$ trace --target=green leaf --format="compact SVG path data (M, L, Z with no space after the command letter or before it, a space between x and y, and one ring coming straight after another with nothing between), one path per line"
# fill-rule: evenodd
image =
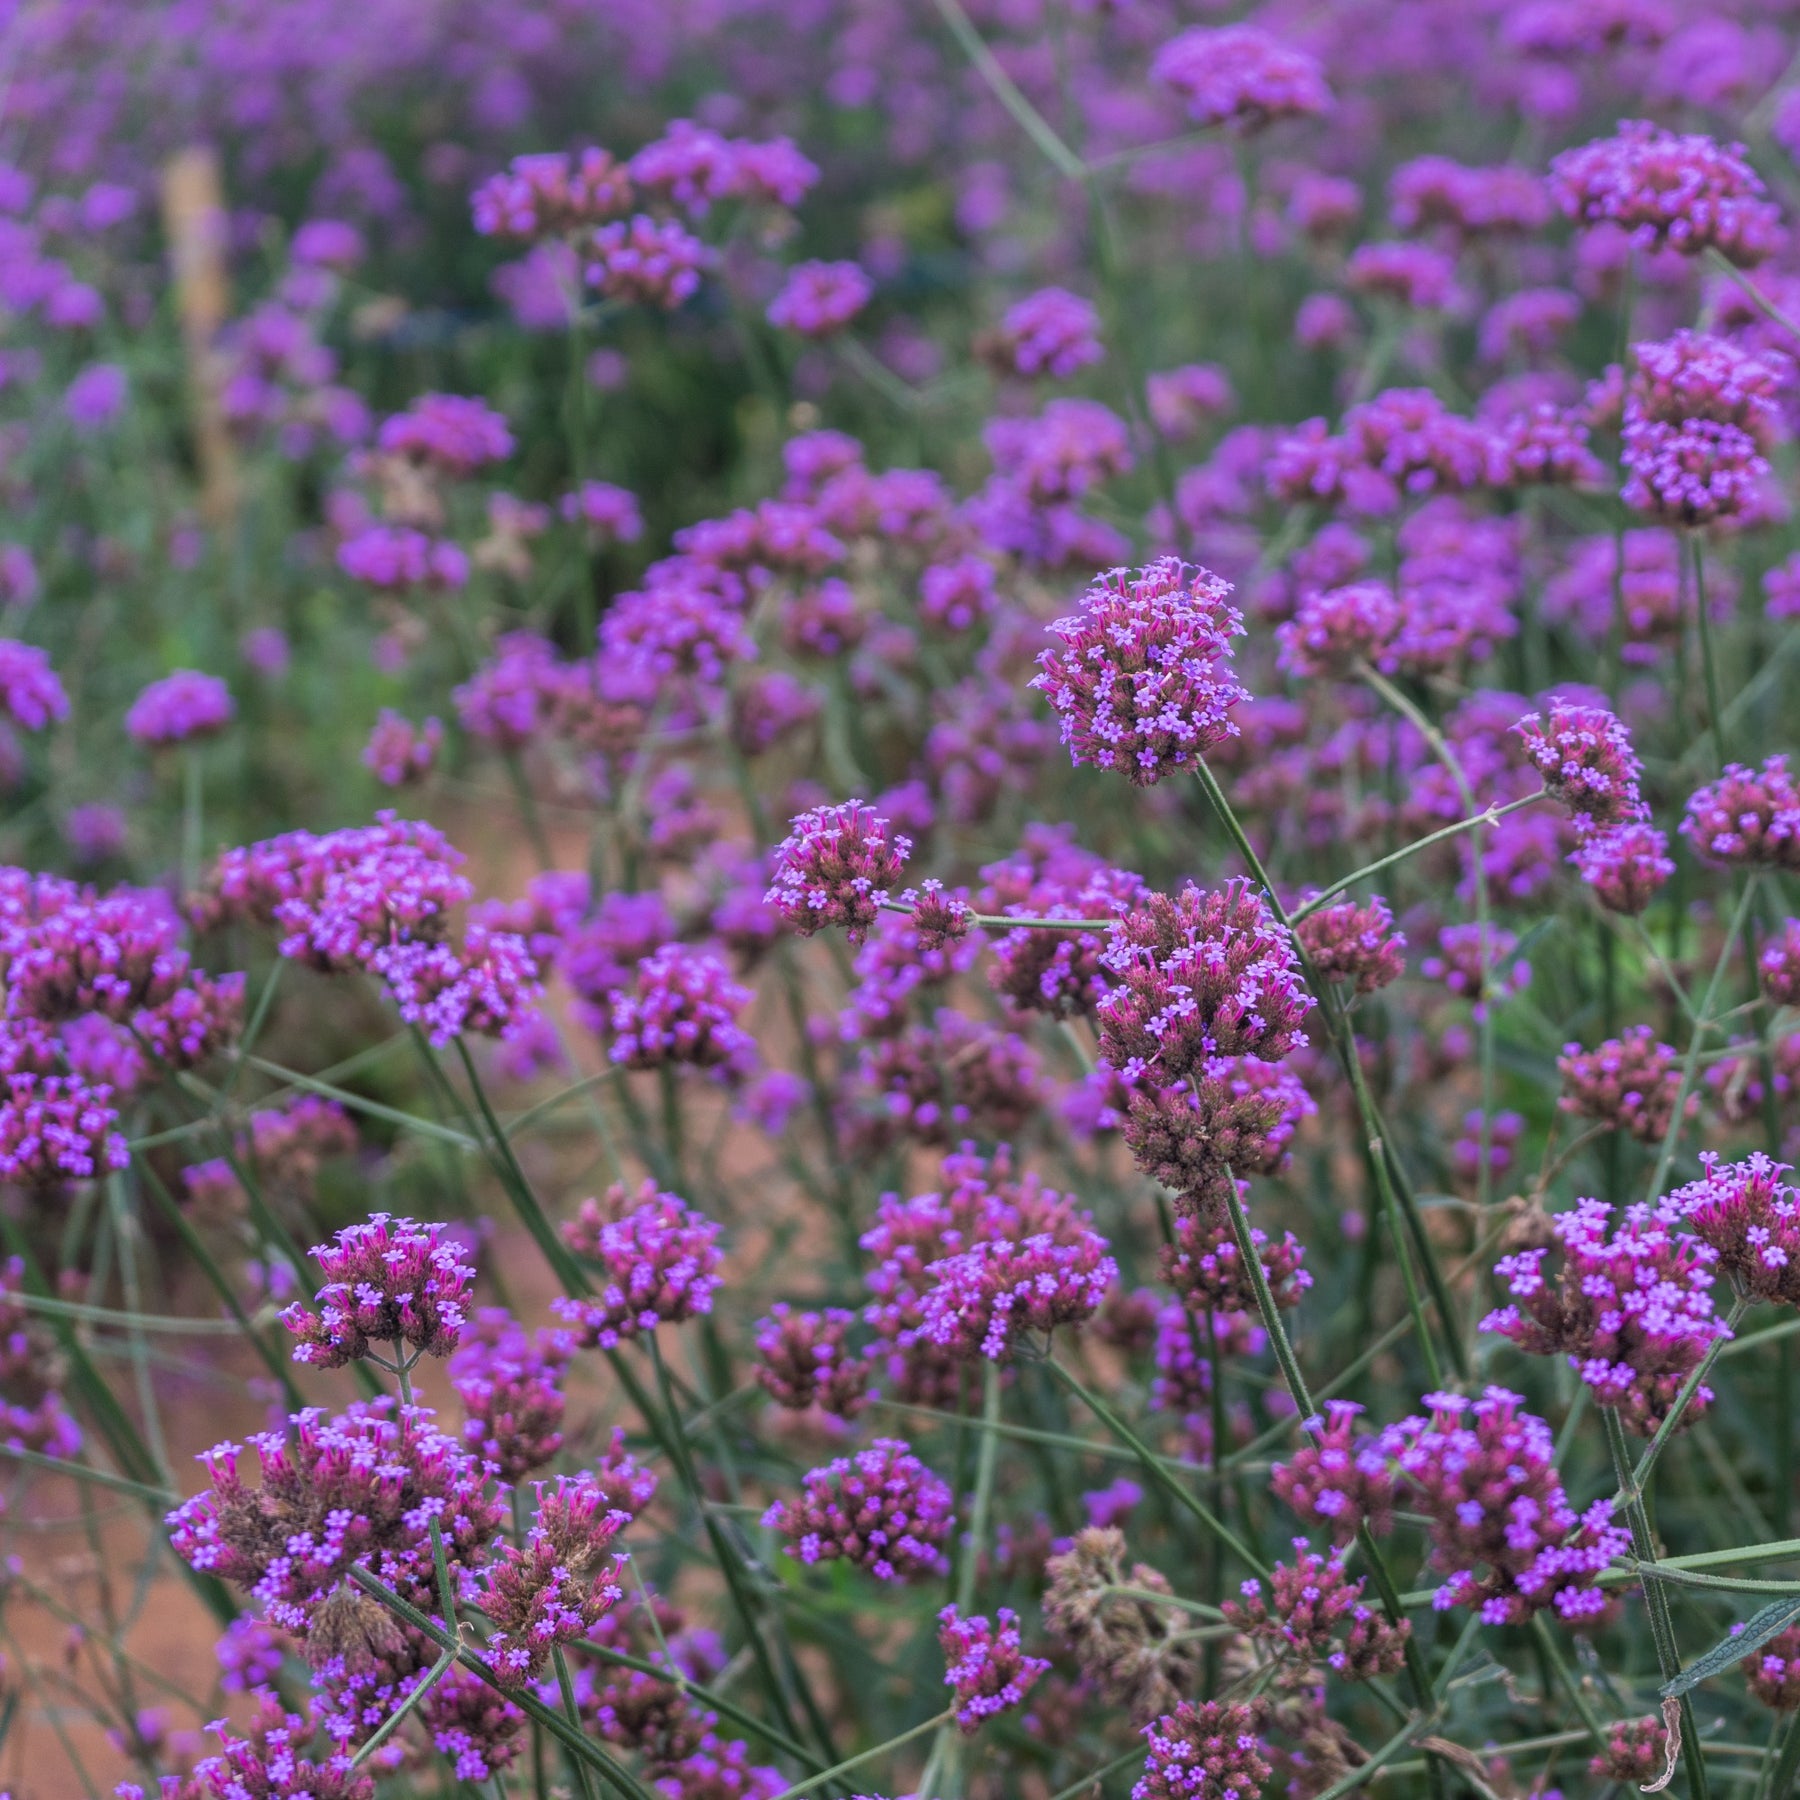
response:
M1800 1619L1800 1599L1789 1598L1773 1602L1759 1611L1695 1662L1684 1669L1660 1690L1663 1698L1675 1698L1689 1691L1703 1681L1725 1670L1772 1639Z

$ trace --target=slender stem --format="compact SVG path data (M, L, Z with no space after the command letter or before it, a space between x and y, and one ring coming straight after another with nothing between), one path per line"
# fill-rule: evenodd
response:
M569 1722L575 1729L584 1731L571 1676L562 1646L558 1643L552 1654L562 1708ZM577 1760L575 1766L583 1800L595 1800L592 1776L586 1764Z
M976 1487L966 1554L959 1572L957 1600L959 1612L966 1617L973 1607L980 1560L985 1551L994 1491L999 1435L995 1428L1001 1419L1001 1365L990 1358L983 1363L983 1399L982 1422L985 1427L978 1455Z
M1268 1579L1268 1566L1198 1498L1173 1479L1160 1460L1110 1407L1089 1389L1061 1362L1051 1357L1046 1365L1055 1377L1088 1406L1105 1427L1136 1453L1141 1466L1171 1499L1194 1516L1260 1578Z
M1637 1561L1647 1565L1657 1563L1656 1549L1643 1497L1631 1479L1631 1464L1623 1426L1615 1407L1601 1409L1619 1488L1628 1494L1626 1513ZM1644 1584L1645 1601L1663 1682L1673 1681L1680 1672L1680 1657L1666 1595L1661 1584L1652 1580ZM1689 1696L1684 1693L1679 1699L1683 1759L1694 1800L1707 1800L1708 1788L1704 1759Z
M1195 768L1202 787L1279 922L1289 934L1304 973L1324 1018L1332 1025L1338 1058L1346 1073L1370 1151L1372 1167L1384 1204L1397 1216L1405 1217L1437 1304L1446 1346L1459 1379L1469 1379L1467 1352L1455 1327L1449 1291L1408 1182L1394 1180L1399 1161L1391 1156L1378 1111L1367 1088L1348 1015L1333 1006L1329 984L1323 981L1293 929L1293 923L1260 859L1217 780L1202 757Z
M1772 1800L1779 1800L1795 1790L1796 1777L1800 1772L1800 1721L1790 1720L1782 1737L1779 1755L1775 1752L1773 1739L1765 1759L1766 1769L1761 1792Z
M1295 924L1328 905L1342 892L1440 843L1468 832L1490 826L1512 813L1535 804L1544 797L1544 789L1503 804L1493 804L1475 814L1438 829L1338 879L1294 908L1290 916Z
M1703 547L1700 532L1691 530L1685 533L1692 566L1696 616L1710 724L1716 765L1720 768L1732 760L1727 739L1726 715L1721 700L1721 690L1705 585Z
M1362 1763L1320 1792L1316 1800L1336 1800L1364 1786L1411 1745L1433 1720L1434 1714L1410 1720Z
M1661 1195L1681 1136L1687 1104L1694 1086L1703 1041L1714 1023L1714 1006L1738 939L1743 930L1758 880L1754 873L1746 878L1739 900L1700 1005L1690 1037L1674 1107L1647 1192L1647 1203L1654 1205Z
M351 1762L352 1770L362 1766L425 1698L457 1661L458 1650L454 1646L444 1650L423 1679L358 1749Z
M182 748L183 815L180 858L180 868L184 892L191 892L198 886L204 839L204 774L201 748L191 742Z
M783 1790L773 1800L793 1800L880 1756L893 1751L954 1720L954 1709L947 1709L902 1733Z
M938 12L956 40L997 99L1060 175L1071 180L1083 180L1088 172L1082 159L1069 147L1002 67L958 0L935 0Z
M1543 1613L1533 1615L1532 1628L1541 1652L1565 1687L1591 1741L1600 1749L1606 1744L1606 1731L1581 1685L1579 1678L1568 1662L1549 1622Z

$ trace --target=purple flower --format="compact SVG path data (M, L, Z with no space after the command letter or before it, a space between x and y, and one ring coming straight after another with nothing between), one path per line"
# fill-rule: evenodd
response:
M969 631L993 613L996 603L996 576L992 563L970 554L951 562L928 565L920 576L920 617L934 629L958 635Z
M1702 1178L1669 1194L1667 1204L1718 1257L1718 1268L1748 1298L1800 1307L1800 1194L1784 1180L1790 1168L1759 1152L1740 1163L1723 1163L1715 1152L1701 1153Z
M1101 1054L1128 1082L1147 1077L1170 1087L1220 1056L1251 1055L1274 1060L1305 1040L1300 1025L1313 1003L1302 986L1293 941L1276 921L1264 898L1242 879L1208 892L1188 884L1177 897L1155 894L1116 924L1101 962L1117 983L1097 1007Z
M504 1544L487 1577L480 1605L495 1629L490 1641L490 1656L501 1679L511 1687L536 1679L553 1648L562 1643L587 1637L599 1619L623 1599L623 1557L608 1550L630 1516L611 1507L606 1485L584 1472L537 1484L535 1518L522 1548Z
M364 1224L343 1228L330 1245L316 1246L312 1252L328 1282L315 1296L321 1309L316 1315L298 1302L283 1312L282 1322L299 1340L293 1360L331 1369L370 1356L373 1343L410 1346L415 1353L447 1357L459 1342L474 1269L462 1260L462 1247L440 1226L376 1213Z
M812 261L797 265L789 271L785 283L766 310L770 324L810 338L825 338L845 329L867 304L873 293L873 283L863 269L853 261Z
M1559 1109L1610 1125L1646 1143L1660 1144L1668 1131L1680 1082L1680 1058L1674 1049L1658 1041L1648 1024L1626 1029L1621 1039L1609 1039L1592 1051L1583 1051L1578 1043L1566 1044L1557 1065L1563 1086Z
M145 687L125 715L125 727L129 735L142 745L160 747L215 735L223 730L235 714L235 705L223 680L191 670L180 670Z
M1633 244L1644 251L1670 248L1689 256L1714 247L1741 267L1753 266L1775 252L1784 241L1778 213L1740 145L1722 145L1705 135L1680 135L1643 120L1622 121L1617 134L1562 153L1551 164L1551 192L1567 216L1586 226L1612 223L1628 231Z
M220 1666L220 1685L226 1692L251 1693L271 1688L281 1672L284 1656L282 1640L262 1621L249 1615L241 1615L229 1624L215 1646L215 1653Z
M1606 909L1628 915L1640 914L1675 872L1675 865L1667 855L1668 839L1660 829L1643 823L1629 823L1589 835L1567 859Z
M504 417L479 398L428 392L416 399L406 411L386 419L378 432L377 448L385 454L409 458L449 477L461 478L509 457L516 445Z
M880 1438L853 1458L836 1460L805 1474L799 1498L775 1502L761 1521L786 1539L786 1553L807 1565L841 1559L883 1581L904 1582L943 1574L949 1566L943 1551L955 1517L951 1489L914 1456L905 1440Z
M1037 291L1012 305L1003 316L998 335L998 347L1011 369L1023 376L1049 375L1061 381L1104 359L1099 316L1090 302L1059 287L1048 287Z
M1777 1005L1800 1005L1800 920L1790 918L1784 922L1780 932L1767 943L1758 960L1759 975L1764 995Z
M1199 1196L1222 1195L1226 1168L1239 1175L1275 1173L1286 1160L1288 1144L1300 1120L1318 1110L1297 1077L1280 1065L1247 1056L1215 1058L1191 1072L1181 1087L1138 1087L1131 1094L1123 1136L1138 1168L1195 1204Z
M1124 770L1135 785L1148 786L1195 764L1206 751L1237 732L1229 710L1246 696L1231 665L1231 639L1243 632L1242 616L1226 602L1230 586L1206 569L1191 570L1175 558L1164 558L1137 572L1116 568L1098 577L1083 599L1081 612L1055 621L1048 630L1060 642L1042 653L1032 686L1045 692L1060 718L1061 736L1075 763Z
M600 1200L584 1200L577 1219L563 1229L575 1251L601 1268L606 1280L597 1296L556 1299L554 1309L574 1328L583 1347L615 1348L622 1339L709 1312L720 1281L720 1227L674 1195L660 1192L647 1179L635 1193L617 1184Z
M1440 155L1422 155L1398 166L1390 178L1391 218L1397 229L1410 232L1446 226L1462 238L1506 233L1536 234L1549 219L1550 207L1543 180L1535 172L1516 165L1472 167Z
M1175 1239L1159 1252L1158 1265L1163 1278L1193 1312L1210 1310L1222 1319L1257 1316L1259 1303L1255 1288L1241 1257L1223 1190L1222 1169L1210 1190L1183 1196L1182 1214L1175 1222ZM1302 1265L1306 1250L1289 1231L1277 1243L1260 1229L1252 1226L1251 1237L1265 1280L1278 1308L1293 1308L1312 1285L1312 1276ZM1232 1160L1233 1171L1254 1166L1248 1156L1242 1163ZM1179 1100L1179 1094L1173 1091L1157 1098ZM1239 1181L1240 1194L1247 1194L1249 1184ZM1134 1094L1134 1103L1147 1096Z
M637 541L643 533L643 523L636 497L626 489L606 481L583 481L575 490L563 496L559 507L565 520L582 525L594 541L602 544Z
M1266 1753L1268 1747L1258 1730L1261 1714L1253 1704L1181 1700L1174 1710L1142 1728L1147 1746L1143 1773L1132 1789L1132 1800L1257 1800L1274 1771Z
M984 1616L977 1615L964 1619L954 1605L945 1607L938 1615L938 1640L948 1665L944 1683L955 1691L957 1725L971 1735L989 1718L1021 1705L1033 1685L1052 1667L1047 1660L1024 1655L1016 1613L1001 1607L993 1624Z
M821 1312L796 1312L785 1303L777 1302L756 1329L756 1377L766 1392L782 1407L799 1412L816 1405L824 1412L846 1419L855 1416L868 1401L869 1362L851 1352L846 1339L856 1315L842 1308L831 1308Z
M261 1488L247 1486L239 1469L244 1447L227 1441L201 1455L212 1485L168 1514L172 1545L190 1566L234 1583L259 1601L272 1624L305 1637L321 1604L353 1565L365 1566L416 1604L435 1606L435 1578L428 1520L436 1518L452 1568L479 1564L505 1516L485 1466L435 1427L430 1412L380 1400L353 1406L335 1418L314 1407L291 1416L286 1432L266 1432L248 1440L261 1464Z
M1433 1600L1439 1611L1458 1605L1475 1608L1486 1625L1519 1624L1548 1607L1566 1622L1592 1618L1606 1607L1606 1593L1595 1584L1599 1573L1630 1548L1630 1533L1609 1523L1610 1503L1600 1500L1582 1516L1573 1511L1556 1469L1553 1438L1543 1420L1522 1411L1521 1396L1491 1386L1477 1399L1451 1394L1426 1395L1430 1416L1404 1419L1381 1433L1380 1448L1395 1464L1408 1504L1430 1517L1433 1563L1448 1576Z
M515 157L507 169L487 179L471 194L472 221L478 234L527 243L600 224L631 205L632 185L628 170L603 149L588 146L573 157L560 153L537 153Z
M1296 936L1317 975L1325 979L1351 981L1357 993L1371 993L1399 978L1404 972L1405 935L1394 928L1392 912L1385 899L1377 894L1365 905L1344 899L1304 916L1296 925Z
M1526 757L1543 778L1548 794L1585 824L1602 828L1644 820L1649 814L1638 787L1643 770L1624 724L1605 707L1581 705L1555 696L1550 700L1547 719L1535 711L1524 716L1512 729L1524 744Z
M564 1404L562 1381L575 1344L567 1332L545 1330L530 1335L502 1308L480 1309L467 1324L447 1370L461 1403L464 1415L462 1439L471 1450L498 1467L500 1480L511 1483L551 1461L561 1447Z
M1443 927L1438 934L1438 952L1421 960L1420 972L1426 979L1442 981L1451 993L1472 1001L1480 1018L1489 1002L1523 990L1531 980L1530 965L1512 956L1518 940L1512 932L1489 923L1473 922Z
M895 885L912 848L910 838L891 833L889 822L859 800L821 807L794 817L789 834L776 851L775 871L766 898L802 937L832 925L843 925L852 944L862 944L878 913L880 901Z
M1004 1360L1022 1334L1050 1334L1057 1326L1083 1323L1097 1310L1119 1274L1101 1236L1083 1226L1061 1238L1044 1232L1017 1240L992 1238L927 1267L928 1287L922 1299L919 1333L924 1340L955 1361Z
M1609 1725L1604 1749L1589 1760L1589 1773L1622 1786L1648 1790L1668 1764L1667 1747L1668 1733L1661 1719L1651 1715L1639 1719L1615 1721Z
M126 374L120 366L110 363L95 363L83 368L71 382L63 397L64 412L76 429L84 433L94 432L112 423L125 408L129 392Z
M1702 861L1722 867L1800 868L1800 789L1796 788L1785 753L1768 757L1758 771L1736 763L1727 766L1720 779L1697 790L1689 799L1680 830Z
M1184 102L1190 119L1201 125L1226 124L1246 136L1281 118L1312 116L1328 111L1333 101L1317 61L1252 27L1237 24L1219 29L1190 28L1158 49L1150 68L1151 79L1172 89Z
M1394 1479L1380 1440L1355 1430L1362 1408L1348 1401L1328 1401L1324 1418L1307 1421L1308 1438L1287 1463L1273 1466L1271 1490L1301 1519L1327 1526L1338 1543L1348 1543L1365 1522L1378 1538L1393 1528Z
M1146 379L1146 402L1151 419L1160 436L1175 442L1193 437L1209 420L1232 411L1237 399L1228 373L1219 364L1197 363L1150 374Z
M554 645L534 632L516 631L501 634L488 661L452 693L459 723L469 734L504 750L518 750L535 741L551 721L564 684L563 667Z
M197 1764L196 1777L207 1784L202 1792L235 1800L373 1800L376 1787L375 1773L355 1770L350 1751L335 1748L316 1763L304 1754L316 1730L312 1721L286 1713L278 1697L264 1694L246 1736L241 1737L222 1719L211 1728L218 1733L222 1749Z
M612 1003L610 1060L633 1069L692 1067L718 1069L729 1078L743 1074L754 1053L754 1040L736 1021L753 994L733 978L716 954L679 944L666 944L639 963L635 990L619 995Z
M1393 647L1406 621L1406 610L1386 582L1362 581L1305 595L1297 607L1293 619L1277 626L1278 667L1296 676L1349 676L1362 662L1391 675L1399 666Z
M0 639L0 714L23 729L34 732L66 717L70 703L45 651L13 639Z
M1790 1627L1773 1638L1759 1650L1742 1659L1738 1666L1745 1676L1749 1693L1761 1703L1779 1713L1788 1713L1800 1709L1800 1627Z
M64 1409L59 1387L63 1375L54 1338L24 1302L25 1265L17 1255L0 1264L0 1445L67 1460L79 1456L83 1441L81 1430Z
M424 779L432 770L443 741L443 725L433 716L418 727L394 710L384 707L362 753L362 761L385 787L397 788Z
M1056 1019L1091 1013L1110 985L1101 965L1108 934L1104 932L1021 927L996 935L992 942L991 984L1017 1012L1043 1012ZM982 870L988 885L977 899L984 909L1028 918L1111 919L1122 915L1143 899L1146 889L1140 876L1081 856L1055 854L1041 871L1029 871L1029 858L1019 857Z
M1490 1314L1481 1324L1535 1355L1563 1353L1602 1406L1614 1408L1629 1429L1651 1437L1669 1411L1682 1386L1716 1340L1730 1336L1729 1328L1715 1316L1711 1292L1719 1256L1711 1247L1673 1232L1680 1213L1672 1203L1626 1208L1615 1234L1607 1236L1613 1208L1588 1198L1552 1220L1562 1252L1561 1280L1553 1287L1543 1276L1544 1249L1525 1250L1499 1261L1495 1276L1507 1283L1515 1303ZM1711 1389L1701 1386L1684 1414L1684 1422L1700 1416L1712 1398Z
M126 844L128 828L124 814L115 806L94 802L71 807L63 822L62 836L77 864L92 865L103 863L122 853Z
M1241 1585L1242 1599L1223 1602L1226 1619L1277 1657L1292 1659L1303 1673L1322 1661L1347 1681L1396 1672L1404 1663L1411 1622L1402 1618L1395 1626L1358 1603L1366 1581L1347 1577L1342 1550L1330 1557L1311 1551L1303 1538L1294 1540L1295 1561L1274 1565L1265 1597L1262 1582L1252 1577ZM1341 1631L1349 1641L1342 1650L1333 1647Z
M1427 245L1402 242L1371 242L1357 246L1345 264L1344 281L1352 291L1388 300L1411 310L1443 312L1461 309L1463 296L1455 281L1454 259Z
M617 219L594 230L590 242L591 259L585 267L585 281L608 299L675 310L698 290L702 272L712 265L714 253L674 220L659 221L641 213L627 221Z
M459 546L447 540L436 539L410 526L371 525L346 538L337 551L338 567L351 578L383 592L454 591L466 585L469 574L468 559Z

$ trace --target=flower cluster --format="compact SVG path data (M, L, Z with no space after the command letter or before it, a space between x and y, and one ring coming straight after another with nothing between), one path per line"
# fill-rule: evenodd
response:
M602 1199L587 1199L565 1233L575 1252L601 1269L606 1282L597 1295L559 1298L555 1304L585 1347L615 1348L621 1340L709 1312L720 1281L720 1228L677 1197L660 1191L648 1180L634 1193L621 1184L613 1186Z
M1749 1298L1800 1307L1800 1193L1783 1179L1789 1168L1758 1151L1740 1163L1725 1163L1715 1151L1701 1153L1702 1177L1670 1194L1667 1205L1716 1256L1716 1267Z
M955 1606L946 1606L938 1616L938 1640L947 1662L945 1683L955 1691L955 1716L962 1731L972 1734L993 1716L1022 1705L1029 1691L1052 1666L1046 1659L1024 1655L1015 1612L1001 1607L993 1624L985 1616L962 1617Z
M1230 711L1245 696L1231 663L1231 639L1243 632L1242 616L1226 602L1231 587L1208 569L1191 570L1175 558L1165 558L1135 573L1122 568L1105 572L1088 590L1079 613L1056 620L1049 628L1058 645L1041 653L1033 686L1045 692L1058 715L1061 735L1075 762L1124 771L1135 785L1150 786L1194 764L1206 751L1237 732Z
M1558 1107L1573 1114L1610 1125L1646 1143L1661 1144L1669 1128L1681 1084L1680 1061L1674 1049L1658 1041L1649 1026L1637 1026L1587 1052L1574 1043L1565 1046L1556 1066L1564 1084ZM1697 1109L1695 1101L1689 1100L1688 1113Z
M1602 1500L1579 1516L1569 1503L1556 1469L1551 1434L1542 1420L1523 1412L1520 1396L1492 1386L1476 1399L1458 1395L1427 1395L1430 1416L1405 1419L1381 1433L1380 1445L1396 1466L1405 1495L1431 1519L1433 1561L1448 1577L1433 1601L1439 1609L1460 1605L1475 1608L1487 1624L1520 1623L1550 1607L1564 1620L1592 1618L1606 1602L1594 1578L1630 1545L1627 1531L1609 1523L1610 1504Z
M405 1344L414 1355L448 1356L460 1339L474 1269L462 1259L462 1247L438 1225L424 1225L378 1212L365 1224L340 1230L332 1244L315 1247L312 1253L327 1281L316 1297L321 1311L314 1313L297 1303L282 1314L282 1321L299 1340L294 1360L332 1369L368 1356L373 1343L391 1343L397 1356Z
M1711 1291L1719 1255L1708 1245L1674 1231L1680 1215L1672 1204L1626 1208L1616 1231L1608 1235L1613 1209L1600 1200L1586 1199L1553 1221L1563 1260L1559 1281L1553 1286L1542 1271L1547 1249L1527 1249L1499 1261L1495 1273L1507 1285L1515 1303L1490 1314L1482 1324L1534 1354L1564 1354L1602 1406L1615 1408L1629 1429L1650 1437L1670 1411L1685 1382L1714 1342L1730 1335L1726 1324L1715 1315ZM1683 1421L1700 1416L1713 1397L1704 1383L1693 1394Z
M1143 1729L1146 1749L1143 1774L1132 1789L1132 1800L1255 1800L1274 1771L1258 1728L1259 1712L1253 1705L1209 1700L1197 1703L1183 1700L1174 1710Z
M758 1327L756 1377L767 1393L783 1407L799 1412L816 1405L824 1412L844 1418L852 1417L867 1403L870 1368L866 1360L849 1352L847 1340L855 1315L840 1307L821 1312L798 1312L778 1301Z
M762 1521L786 1540L786 1552L806 1565L841 1559L885 1582L905 1582L943 1573L948 1565L942 1548L948 1537L954 1512L950 1488L915 1457L904 1440L881 1438L853 1458L841 1459L806 1473L798 1499L776 1501Z
M892 832L889 822L858 800L819 808L795 817L788 836L777 849L774 876L766 898L800 935L810 935L831 925L843 925L852 943L862 943L874 922L881 899L895 886L913 845L907 837Z

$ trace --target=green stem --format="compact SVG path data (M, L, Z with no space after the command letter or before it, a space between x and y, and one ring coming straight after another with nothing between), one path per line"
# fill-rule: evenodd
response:
M1061 1362L1051 1357L1046 1364L1052 1374L1091 1410L1101 1423L1137 1455L1140 1464L1154 1481L1173 1501L1191 1514L1233 1552L1253 1573L1266 1580L1269 1576L1268 1566L1199 1499L1174 1480L1161 1461L1105 1402L1093 1393Z
M1643 1496L1632 1481L1630 1457L1622 1423L1615 1407L1601 1408L1619 1490L1629 1495L1625 1509L1637 1561L1646 1565L1655 1564L1658 1559ZM1663 1682L1671 1682L1680 1674L1681 1660L1666 1595L1661 1584L1652 1580L1644 1584L1645 1603ZM1704 1759L1689 1696L1684 1693L1679 1700L1683 1758L1692 1792L1690 1800L1708 1800L1708 1787Z
M563 1712L572 1726L579 1731L584 1730L580 1716L572 1681L562 1646L558 1644L553 1651L553 1660ZM595 1800L592 1776L585 1763L577 1760L575 1766L583 1800Z
M1748 1307L1749 1301L1741 1295L1735 1298L1727 1319L1728 1335L1714 1340L1700 1362L1685 1381L1669 1411L1657 1428L1632 1472L1629 1491L1623 1491L1615 1497L1614 1507L1626 1506L1646 1493L1649 1477L1664 1448L1678 1427L1683 1414L1709 1373Z
M1693 572L1696 617L1716 765L1721 769L1732 760L1727 739L1726 715L1722 703L1714 640L1708 608L1705 584L1702 540L1699 531L1691 530L1685 533Z
M893 1751L954 1720L954 1709L927 1719L897 1736L836 1764L782 1791L774 1800L793 1800L878 1757Z
M444 1650L423 1679L407 1696L401 1704L358 1749L350 1765L353 1770L364 1764L440 1681L457 1659L457 1650L453 1647Z

